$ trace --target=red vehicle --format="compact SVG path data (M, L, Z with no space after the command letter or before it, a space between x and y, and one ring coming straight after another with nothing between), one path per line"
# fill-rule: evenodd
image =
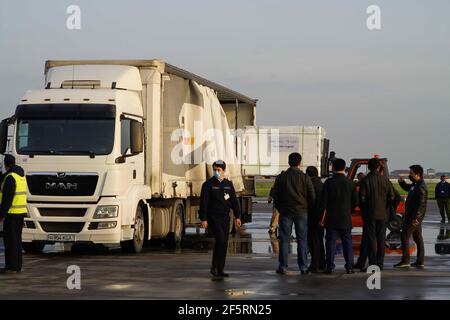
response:
M395 211L395 214L391 215L387 223L387 227L390 231L386 239L386 253L390 253L401 254L400 231L405 211L405 203L406 197L402 196L400 202ZM355 159L352 159L350 165L346 170L348 179L357 182L357 175L361 172L365 174L369 171L367 167L370 158L359 158ZM352 215L352 224L354 228L362 228L363 224L360 208L356 207ZM361 232L352 234L354 254L359 254L359 250L361 239ZM385 175L389 177L389 172L386 158L380 158L377 156L373 156L379 158L382 165L382 169L381 174ZM331 151L329 158L327 159L328 163L328 177L331 172L331 162L335 157L335 153ZM410 248L411 255L415 250L415 245L411 243Z
M402 222L405 211L405 198L403 195L399 204L396 209L395 215L389 217L388 225L387 226L390 231L399 231L401 227ZM347 178L350 180L355 181L358 173L363 172L364 173L368 172L367 167L369 159L367 157L362 159L352 159L350 165L347 170ZM352 218L353 227L362 227L362 221L360 209L356 208L353 213ZM386 158L380 158L376 155L375 157L379 158L382 168L381 175L386 175L389 179L389 172ZM363 169L361 172L361 167Z

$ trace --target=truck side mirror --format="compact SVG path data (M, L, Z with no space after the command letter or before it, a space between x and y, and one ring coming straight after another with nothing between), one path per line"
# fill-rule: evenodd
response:
M7 145L8 133L8 120L10 119L5 119L1 121L0 126L0 154L5 154Z
M143 129L143 124L140 122L133 120L132 122L131 120L130 135L131 153L134 154L138 154L143 152L143 142L144 144L143 137L144 134Z

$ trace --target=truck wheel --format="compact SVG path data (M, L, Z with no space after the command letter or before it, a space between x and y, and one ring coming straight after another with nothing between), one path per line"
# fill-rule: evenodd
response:
M133 239L131 240L121 242L121 247L123 252L130 253L139 253L142 251L145 239L145 224L144 215L141 207L139 205L136 210Z
M45 246L45 243L35 242L23 242L22 245L23 250L27 253L33 254L42 253L43 250Z
M400 233L398 232L392 232L388 234L386 238L386 248L390 249L391 250L396 250L401 249L401 242Z
M396 214L395 215L395 216L390 219L387 224L387 228L392 232L397 232L401 230L402 222L403 224L403 219L402 215Z
M183 215L183 208L181 204L180 203L177 207L176 211L175 222L175 230L174 232L170 232L167 236L167 244L170 246L176 247L180 246L182 240L185 234L185 231Z

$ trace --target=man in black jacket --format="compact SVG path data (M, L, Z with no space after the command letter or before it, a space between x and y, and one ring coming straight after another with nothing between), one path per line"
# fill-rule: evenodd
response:
M229 230L230 222L230 210L231 208L236 219L236 226L241 227L241 213L239 203L232 182L225 178L226 165L224 161L219 160L213 163L214 176L203 183L200 198L200 204L199 215L203 228L209 228L215 238L215 244L212 259L211 274L216 277L228 277L228 274L224 273L224 269L228 245Z
M351 234L352 226L351 214L353 209L357 206L358 198L354 182L347 179L345 175L346 164L344 160L336 158L333 162L333 169L335 173L332 178L325 181L321 199L324 215L322 219L324 227L326 228L326 269L325 273L331 274L335 268L334 262L336 249L336 241L339 236L341 239L345 261L345 268L348 273L353 273L353 261L352 238Z
M441 182L436 185L435 190L435 195L438 206L440 211L441 219L441 223L445 223L445 218L447 214L448 221L450 222L450 211L449 213L450 205L450 185L446 180L446 176L442 174L441 178Z
M0 271L1 274L7 274L21 272L22 268L22 230L24 222L24 218L27 213L27 186L24 171L21 167L16 165L15 158L11 155L5 155L4 162L6 170L1 185L0 221L4 219L3 233L5 252L5 268Z
M385 243L386 235L386 224L389 214L389 207L394 200L394 193L390 182L387 177L380 174L381 165L378 158L371 158L368 163L368 168L370 172L361 182L359 193L359 202L363 223L363 232L367 237L367 245L369 261L369 265L377 265L382 271L384 262Z
M401 262L395 265L394 267L401 268L408 268L411 266L418 268L424 268L424 244L422 234L422 229L421 225L426 212L428 193L427 187L423 179L423 168L419 165L412 165L410 168L409 180L410 178L412 185L406 183L403 179L399 179L399 184L408 194L405 206L405 217L401 233L402 251L403 252ZM409 241L411 234L417 246L417 261L411 265L410 262Z
M285 274L288 266L288 254L292 231L292 225L295 225L295 229L297 244L297 250L298 264L301 274L307 274L307 212L310 205L314 204L315 200L315 194L313 185L310 178L300 170L302 156L298 153L291 153L289 156L289 168L277 177L274 186L274 205L278 208L280 213L279 224L279 241L280 245L279 256L279 266L276 272L279 274Z
M308 166L305 173L310 177L313 185L316 196L316 200L315 203L311 204L308 210L308 244L311 257L311 262L308 270L313 273L318 272L325 269L325 258L324 235L324 229L320 225L321 220L320 203L320 198L323 188L323 184L318 174L317 168L313 166Z

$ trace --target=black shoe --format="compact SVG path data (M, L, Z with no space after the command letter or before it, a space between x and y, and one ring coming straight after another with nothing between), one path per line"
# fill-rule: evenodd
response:
M393 266L396 268L409 268L411 265L409 263L401 262L396 264Z
M5 275L11 274L15 274L20 273L20 271L12 270L3 268L1 269L0 270L0 274Z
M318 273L321 271L317 268L310 267L306 270L310 273Z
M331 269L327 269L323 272L326 274L330 274L329 275L333 274L334 271Z
M224 277L229 277L229 274L222 272L218 272L217 276L219 277L226 278Z
M357 263L352 267L355 269L359 269L359 270L363 269L363 266L361 264Z
M445 219L443 219L439 222L441 223L445 223Z
M310 274L310 271L307 269L303 270L300 271L301 275L306 275Z
M286 270L279 268L276 270L276 273L282 275L286 275Z
M419 268L420 269L424 269L425 267L426 266L422 263L420 263L416 261L415 263L411 264L411 267Z
M210 273L215 277L219 276L218 275L218 273L216 269L212 267L210 270Z
M346 269L346 273L349 274L354 274L355 273L353 269Z

